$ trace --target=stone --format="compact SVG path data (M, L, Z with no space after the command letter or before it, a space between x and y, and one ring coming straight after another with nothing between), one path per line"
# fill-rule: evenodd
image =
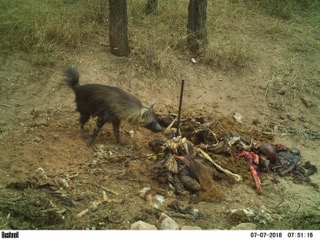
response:
M280 88L277 92L277 93L281 95L285 95L287 91L287 88L285 87Z
M280 113L280 116L279 114L280 119L285 120L287 119L288 115L285 113Z
M296 121L297 118L295 118L297 117L290 113L287 114L289 120L294 121Z
M253 209L249 208L245 209L232 209L227 212L232 218L243 222L249 221L254 218L256 214L255 213Z
M35 137L33 140L33 142L37 143L41 142L41 138L39 137Z
M203 230L199 227L197 226L183 226L182 225L181 230Z
M161 213L159 220L161 221L160 228L160 230L179 230L180 228L180 226L171 218L165 214L163 213Z
M304 123L306 123L307 120L306 120L305 116L301 116L297 119L300 119L298 120Z
M259 119L255 117L255 118L252 119L252 124L257 125L261 123Z
M156 226L150 224L140 220L141 221L134 222L136 223L131 224L131 230L157 230Z
M307 97L301 97L301 101L303 102L305 106L309 108L310 107L314 104L313 103L311 99Z
M255 230L257 229L257 225L252 223L242 223L238 224L238 225L231 228L230 230Z

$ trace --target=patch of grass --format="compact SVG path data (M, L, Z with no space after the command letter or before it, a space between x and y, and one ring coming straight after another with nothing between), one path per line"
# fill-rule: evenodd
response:
M158 11L158 16L150 15L146 16L144 13L145 7L145 1L139 0L141 1L135 1L128 5L129 29L129 37L132 42L133 52L132 56L138 61L141 69L146 72L156 72L165 75L171 75L175 72L177 57L181 54L178 52L184 49L186 31L187 11L187 1L180 2L165 0L159 2Z
M310 15L307 19L303 19L297 18L297 22L294 26L292 32L294 34L291 42L288 47L293 53L304 54L309 54L313 52L318 52L320 49L320 30L318 26L320 26L320 14L310 14Z
M297 9L307 9L312 10L317 7L316 0L286 0L282 1L270 0L253 1L249 0L216 0L208 2L207 15L207 26L209 45L196 56L192 56L188 49L187 42L187 20L189 0L179 1L163 0L159 2L157 16L144 15L146 0L128 0L129 35L130 45L133 49L131 57L142 71L151 73L155 72L166 75L173 75L178 66L177 61L182 58L187 59L195 57L202 63L207 64L219 70L226 71L232 70L241 71L250 66L260 52L256 51L252 38L252 32L258 30L255 21L261 13L261 8L275 15L288 15ZM22 51L27 52L32 63L49 66L53 66L58 60L65 60L68 51L78 50L85 46L97 44L101 38L108 43L108 1L104 0L101 1L103 8L101 12L99 1L83 0L1 0L0 5L0 52L10 54L15 51ZM265 33L271 40L276 39L280 41L291 33L280 27L270 16L266 24ZM316 49L317 40L309 41L310 39L297 38L290 46L293 52L309 52Z
M174 1L164 0L159 2L158 16L144 15L145 2L140 0L129 6L129 29L133 43L134 53L141 63L141 68L147 68L147 70L158 71L162 74L171 75L175 72L177 59L195 57L203 63L208 64L219 70L226 71L233 70L238 71L248 67L253 58L254 54L250 49L250 42L244 38L239 38L238 34L242 34L243 28L238 26L237 17L242 18L247 7L242 4L234 4L228 1L216 1L213 3L209 2L207 10L208 14L207 21L207 27L209 44L207 48L203 49L197 56L191 55L188 49L187 42L187 31L188 1Z
M232 39L221 41L217 40L210 43L208 47L201 55L201 59L206 63L212 66L217 69L225 71L235 70L236 71L240 71L250 66L250 64L254 58L254 53L251 51L250 46L246 41L236 40Z
M5 230L10 229L9 226L9 221L10 215L8 215L5 217L3 213L0 213L0 229L1 229Z
M248 9L246 5L242 3L238 3L237 1L216 1L208 5L208 20L207 25L208 31L209 45L201 54L201 60L219 70L226 71L241 71L249 67L252 62L255 58L255 53L252 49L252 44L247 35L247 27Z
M311 10L311 11L319 9L320 5L319 1L317 0L280 0L282 1L276 0L263 0L265 1L261 1L262 6L264 7L269 14L285 19L289 19L297 13L298 11Z
M316 212L312 213L291 214L285 218L286 219L272 226L272 229L277 230L288 230L292 229L293 230L318 230L320 226L320 214L315 211Z
M73 49L78 48L81 44L89 42L96 33L97 35L101 27L96 23L98 22L97 5L88 0L69 1L53 0L48 1L40 0L2 0L0 4L1 11L0 14L0 48L2 52L9 53L15 51L34 52L43 56L39 62L44 61L54 61L55 55L55 51L59 48Z

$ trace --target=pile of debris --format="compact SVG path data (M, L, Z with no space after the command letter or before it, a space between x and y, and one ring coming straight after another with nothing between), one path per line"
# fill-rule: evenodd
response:
M189 193L197 193L200 201L217 201L223 199L223 195L219 189L219 185L215 182L228 176L231 181L236 182L245 181L252 186L252 178L256 187L258 194L262 194L262 189L259 176L261 172L272 173L280 176L284 176L291 173L301 182L310 182L318 192L320 187L311 182L309 176L317 172L317 168L308 161L301 167L302 159L299 149L295 148L290 149L282 144L273 144L274 139L274 135L271 130L259 131L256 129L245 126L234 118L222 116L219 117L215 116L215 120L209 119L197 114L193 114L182 120L180 126L175 125L175 115L171 114L172 115L160 116L160 122L167 127L162 138L149 143L150 148L156 153L161 166L157 171L159 174L159 181L166 184L178 194L183 195Z

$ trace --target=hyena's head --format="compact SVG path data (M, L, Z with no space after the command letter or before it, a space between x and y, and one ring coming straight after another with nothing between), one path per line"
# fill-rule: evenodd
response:
M157 117L154 111L155 102L148 106L144 106L141 110L141 118L140 125L156 133L162 131L162 128L158 122Z

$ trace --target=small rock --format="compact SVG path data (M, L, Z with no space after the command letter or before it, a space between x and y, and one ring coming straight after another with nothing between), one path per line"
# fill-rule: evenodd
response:
M228 211L231 217L237 220L244 222L249 221L255 217L256 215L253 209L249 208L245 209L233 209Z
M273 214L273 218L276 222L277 220L278 222L283 220L283 217L281 215L277 214Z
M35 137L33 140L33 142L38 143L42 140L41 139L40 137Z
M203 230L199 227L197 226L183 226L182 225L181 230Z
M36 120L29 125L31 127L35 127L48 126L49 124L48 125L48 120L44 118Z
M304 116L300 116L298 119L302 122L305 123L307 121L305 117Z
M2 125L6 125L6 121L2 120L0 120L0 127Z
M297 148L293 148L289 150L291 151L290 152L295 155L300 155L300 150Z
M313 104L312 100L307 97L301 97L301 101L303 102L306 107L311 107Z
M139 191L139 193L140 197L145 198L146 193L152 189L149 187L145 187L143 188Z
M33 108L30 113L30 115L33 115L34 117L35 118L39 116L40 114L40 113L39 109L35 108Z
M231 228L230 230L255 230L257 229L257 225L252 223L241 223L236 226Z
M179 230L180 228L180 226L171 218L165 214L163 213L161 213L159 220L161 221L160 228L162 230Z
M292 121L296 121L296 118L293 114L289 113L287 115L288 119Z
M280 88L277 92L277 93L281 95L285 95L287 91L287 88L285 87Z
M279 115L280 119L285 120L287 119L288 115L286 113L282 113Z
M264 210L261 210L259 214L256 216L256 220L260 223L258 224L264 224L264 225L268 223L270 223L274 221L272 217L269 213Z
M236 112L234 115L234 119L239 123L242 123L242 119L243 117L240 113Z
M253 118L252 123L252 124L256 125L260 124L260 120L257 118Z
M56 135L56 134L52 136L53 140L55 140L59 139L59 135Z
M144 222L140 220L141 221L134 222L136 223L131 224L131 230L157 230L157 228L155 226L148 223Z
M152 206L157 209L164 203L165 199L162 195L157 194L153 197L152 202Z

